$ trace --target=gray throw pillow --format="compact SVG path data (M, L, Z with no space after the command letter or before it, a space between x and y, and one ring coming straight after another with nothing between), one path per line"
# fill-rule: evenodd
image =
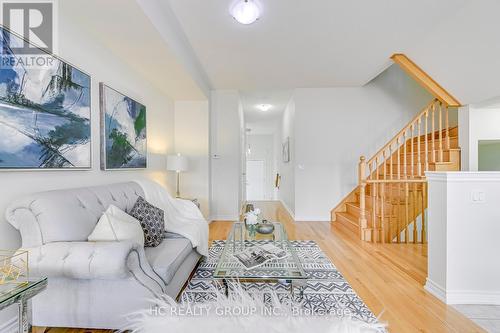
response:
M130 210L130 215L137 219L140 223L144 233L144 247L156 247L163 241L164 229L164 211L161 209L154 206L149 203L143 198L139 196L131 211Z

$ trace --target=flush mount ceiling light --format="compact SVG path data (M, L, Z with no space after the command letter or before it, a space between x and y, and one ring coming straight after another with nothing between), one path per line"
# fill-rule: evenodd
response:
M272 105L268 104L260 104L256 106L258 107L257 108L262 111L265 112L269 111L272 107Z
M259 18L260 12L259 8L256 3L252 0L239 0L231 9L231 14L235 20L242 24L246 25L250 24L254 22Z

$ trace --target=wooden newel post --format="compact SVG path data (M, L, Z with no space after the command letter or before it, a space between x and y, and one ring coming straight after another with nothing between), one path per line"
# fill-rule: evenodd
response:
M360 200L360 219L359 217L360 232L362 240L365 240L365 230L368 226L366 216L366 203L365 201L366 183L365 179L366 175L366 158L361 155L358 170L358 179L360 191L359 202Z

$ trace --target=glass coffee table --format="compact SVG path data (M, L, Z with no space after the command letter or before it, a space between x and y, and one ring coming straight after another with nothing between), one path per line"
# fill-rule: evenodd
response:
M18 333L28 333L30 330L30 325L28 319L27 307L28 300L40 293L47 287L47 278L32 279L23 284L16 287L8 288L0 288L0 311L14 304L18 304L19 309L18 322Z
M213 276L217 280L222 281L227 295L228 291L228 282L256 282L279 283L286 283L290 285L290 292L294 293L297 288L301 296L307 278L306 274L302 267L296 252L288 239L286 231L282 223L273 223L275 228L273 233L268 235L254 234L248 231L243 222L235 222L230 231L227 238L224 249L220 257ZM233 255L251 247L266 244L271 244L286 252L286 257L282 259L273 259L255 268L248 269Z

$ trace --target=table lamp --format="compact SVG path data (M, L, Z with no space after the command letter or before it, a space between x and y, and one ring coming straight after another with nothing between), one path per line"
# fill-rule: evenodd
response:
M167 158L167 170L170 171L175 171L177 176L176 183L176 197L179 198L180 196L180 173L183 172L187 171L188 167L188 161L187 157L182 155L178 153L174 155L168 155Z

